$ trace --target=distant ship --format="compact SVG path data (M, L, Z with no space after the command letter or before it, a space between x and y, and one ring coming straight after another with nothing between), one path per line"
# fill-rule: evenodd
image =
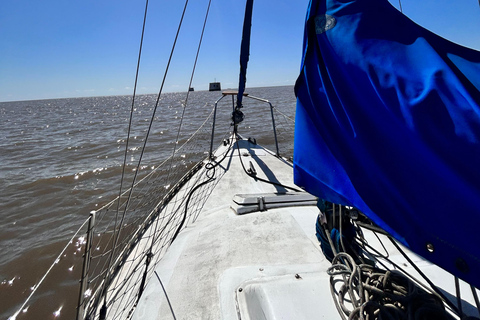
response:
M221 91L221 86L220 82L213 82L209 84L209 91Z
M194 87L189 87L189 91L194 91Z

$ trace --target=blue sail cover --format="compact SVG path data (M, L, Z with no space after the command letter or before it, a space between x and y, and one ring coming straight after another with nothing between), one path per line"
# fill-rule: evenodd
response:
M356 207L412 250L475 286L480 286L480 53L450 42L417 25L399 12L385 0L311 0L307 14L301 72L295 87L297 102L294 159L294 171L295 183L315 195L333 202ZM427 244L433 245L433 252L427 251Z
M240 65L239 84L237 98L237 108L242 108L242 103L243 95L245 90L246 82L246 75L249 58L250 48L251 27L252 23L253 5L253 0L247 0L245 9L244 22L242 36L240 58Z

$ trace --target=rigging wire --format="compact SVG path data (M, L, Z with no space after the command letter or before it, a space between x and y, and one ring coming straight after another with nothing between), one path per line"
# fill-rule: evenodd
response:
M125 215L125 210L122 216L118 232L116 231L122 194L123 185L125 174L127 158L127 154L129 145L135 102L137 87L139 71L141 59L146 22L148 10L148 5L149 1L146 0L143 21L139 50L137 62L132 101L130 112L130 116L127 135L121 178L116 213L115 217L114 230L115 238L110 256L108 260L108 266L106 270L110 269L116 247L119 238L121 227L123 223ZM104 278L102 291L104 291L104 306L101 308L106 307L106 301L107 297L106 292L106 281L105 281L108 276L108 271Z
M170 183L170 174L173 163L173 157L176 151L176 146L178 142L181 129L183 122L185 111L188 104L188 100L190 92L190 88L192 84L195 72L199 54L201 47L203 39L205 29L208 18L210 8L211 4L211 0L209 0L205 17L199 42L197 49L196 55L189 83L186 93L185 102L184 100L182 114L181 116L176 138L174 145L171 161L166 180L168 186Z
M402 5L401 0L399 0L399 5L401 13L403 13Z
M188 104L188 99L190 91L189 89L191 86L195 72L197 62L203 38L205 27L208 19L208 15L211 3L211 0L209 1L202 30L192 71L189 84L187 91L185 100L183 104L183 109L179 124L175 141L172 153L169 167L166 180L168 185L170 185L170 176L172 167L174 160L180 133L182 126L186 108ZM144 287L146 281L148 270L148 266L153 255L153 250L156 238L155 235L158 229L159 219L156 219L154 228L153 235L149 249L146 255L146 266L141 284L138 295L138 301L143 293ZM208 181L203 182L198 185L190 192L186 202L185 209L185 213L183 217L182 221L179 227L173 237L170 243L173 243L173 241L182 227L186 219L188 208L188 204L193 193L196 190L202 186L213 180L213 178L206 180Z
M339 205L339 229L340 239L340 243L343 249L343 252L347 252L347 247L345 246L343 238L344 238L343 233L343 219L344 219L342 215L342 207L343 206ZM356 258L364 264L365 264L365 262L363 258L351 244L350 242L347 242L348 247L353 254L354 254Z
M125 217L135 184L138 173L143 157L145 150L146 145L149 137L157 109L158 109L160 99L173 55L176 45L179 34L183 21L188 3L188 0L186 0L179 24L177 30L175 38L164 74L155 105L146 135L145 137L143 146L138 160L137 169L134 174L133 180L129 192L127 200L126 200L119 228L116 234L116 239L115 244L117 243L120 233L122 229L123 223ZM142 30L142 44L146 19L148 6L148 0L146 0L145 13L144 18L144 22ZM106 290L107 281L104 281L103 296L104 294L104 304L101 309L106 308ZM109 270L111 266L111 258L108 266ZM114 251L115 249L115 245L112 249ZM108 277L108 273L106 277ZM138 72L138 66L137 69Z

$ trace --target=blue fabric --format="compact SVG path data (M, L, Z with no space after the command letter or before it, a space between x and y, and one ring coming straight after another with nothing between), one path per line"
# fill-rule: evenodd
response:
M344 245L346 246L345 251L343 249L340 238L341 232L336 228L332 228L330 232L330 237L335 247L336 252L340 252L344 251L351 255L354 260L359 263L363 263L357 257L361 255L361 249L354 240L356 233L355 227L350 223L346 223L343 227L342 235L343 239L342 240ZM327 259L331 262L334 258L334 254L329 241L324 230L321 225L320 219L317 218L316 225L316 235L317 239L320 243L321 248L323 253Z
M479 207L480 191L480 53L450 42L417 25L399 12L385 0L311 0L307 14L301 72L295 87L297 98L294 161L294 173L295 183L315 195L333 202L356 207L412 250L475 286L480 288L480 211ZM433 244L433 254L427 250L427 244Z
M253 0L247 0L245 10L244 23L243 27L241 47L240 58L240 65L239 84L237 98L237 107L240 108L242 107L242 103L243 95L245 89L246 83L246 75L249 58L251 29L253 9Z

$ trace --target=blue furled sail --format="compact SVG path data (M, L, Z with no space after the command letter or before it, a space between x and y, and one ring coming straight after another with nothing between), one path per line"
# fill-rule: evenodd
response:
M417 25L398 11L385 0L311 0L307 14L301 72L295 87L297 102L294 159L295 183L315 195L333 202L357 207L379 225L412 250L473 285L480 288L480 142L480 52L454 44Z
M240 66L239 85L237 97L237 108L242 108L242 101L246 83L246 77L247 67L249 59L250 44L251 30L252 21L253 5L253 0L247 0L246 3L242 36L240 58Z

